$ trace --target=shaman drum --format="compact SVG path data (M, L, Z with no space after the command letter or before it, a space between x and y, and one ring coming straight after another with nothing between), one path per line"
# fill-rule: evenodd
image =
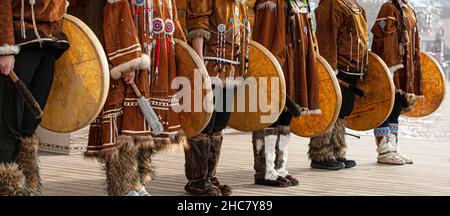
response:
M261 130L269 126L278 119L285 106L286 100L286 85L283 71L277 59L264 46L252 40L250 44L249 68L247 72L243 77L245 82L236 89L234 104L234 109L231 115L230 120L228 125L236 130L248 132Z
M176 43L176 59L177 73L178 77L186 77L190 82L190 86L189 93L190 103L186 103L182 97L180 102L188 108L188 110L183 110L180 115L181 124L186 136L191 137L198 135L206 128L213 114L213 97L211 81L203 62L193 49L186 43L178 39L174 39Z
M318 66L318 74L319 96L321 114L313 115L306 115L294 118L290 126L292 133L302 137L316 137L328 131L336 121L339 115L342 101L342 97L340 87L334 71L325 59L317 54Z
M369 61L367 74L365 76L363 81L358 81L356 87L364 91L364 97L356 96L354 109L351 115L346 118L348 124L347 127L354 130L361 131L370 130L379 126L388 118L393 108L395 100L395 86L390 72L387 66L381 58L373 52L369 52Z
M429 115L435 112L441 105L445 97L446 93L445 77L441 67L437 61L430 55L422 50L421 54L422 72L423 91L424 97L419 97L416 103L412 107L411 111L404 113L405 116L412 117L424 117Z
M41 124L42 127L51 131L63 133L73 132L89 125L97 116L100 112L106 100L109 88L109 69L106 55L102 46L95 34L82 21L75 17L70 15L66 15L63 25L63 31L66 35L71 46L58 60L55 65L55 69L54 80L44 112Z

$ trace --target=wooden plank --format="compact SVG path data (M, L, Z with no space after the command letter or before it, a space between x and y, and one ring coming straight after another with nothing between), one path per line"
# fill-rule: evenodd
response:
M450 145L446 142L410 140L402 140L402 151L415 158L415 165L396 166L380 165L376 163L375 145L371 136L364 136L361 140L349 139L349 157L357 160L358 164L355 168L333 172L309 169L309 162L306 154L308 150L307 139L295 137L291 140L288 168L291 174L299 178L301 184L296 187L282 188L267 187L253 184L253 155L251 143L251 135L247 133L227 133L225 136L221 159L218 171L218 176L222 182L231 185L235 190L234 195L248 195L252 196L275 195L297 196L336 195L350 196L359 195L450 195ZM98 162L94 160L86 160L81 156L58 156L48 153L42 153L40 158L44 188L44 195L105 196L104 175ZM184 156L182 152L171 154L157 153L154 158L157 174L154 180L146 186L153 195L186 196L183 188L186 182L184 171Z

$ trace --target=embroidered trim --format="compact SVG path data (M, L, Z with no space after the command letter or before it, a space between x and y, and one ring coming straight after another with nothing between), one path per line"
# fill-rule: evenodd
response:
M399 131L399 124L389 124L389 127L392 133L398 133Z
M374 135L377 137L382 137L389 136L391 133L391 131L389 127L381 127L383 128L378 128L374 129Z

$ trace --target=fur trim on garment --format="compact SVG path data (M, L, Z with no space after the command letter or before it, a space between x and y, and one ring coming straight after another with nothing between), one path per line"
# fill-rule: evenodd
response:
M277 4L274 2L270 1L266 1L266 2L259 4L256 8L256 10L267 9L269 9L273 11L277 9Z
M191 30L187 35L188 42L189 41L191 41L196 38L201 37L205 39L207 41L209 41L211 37L211 33L208 31L204 29L194 29L196 30Z
M346 141L345 138L345 133L346 121L343 119L338 119L335 124L335 126L333 130L333 137L332 141L334 146L336 158L345 158L346 153L345 151L347 147Z
M108 3L116 3L124 0L108 0Z
M404 67L404 66L403 64L399 64L394 66L393 66L389 68L389 70L391 73L391 75L395 75L394 74L397 70L405 68Z
M322 114L321 110L319 109L313 110L305 109L303 110L302 108L301 115L318 115Z
M184 149L188 148L188 145L187 138L183 130L173 133L171 133L167 136L153 136L154 148L155 151L167 153L172 154L170 153L175 153L181 151Z
M113 79L117 80L121 78L123 73L131 72L137 70L141 70L150 67L151 61L150 63L150 58L147 54L142 54L142 56L138 58L132 60L119 65L115 67L110 70L110 74Z
M335 157L334 150L332 145L333 133L334 126L331 128L325 133L319 136L315 137L313 137L310 139L308 155L311 160L314 161L321 162L327 160L333 160L337 159Z
M20 47L16 45L11 45L5 44L1 46L0 47L0 56L11 55L17 55L20 51Z
M26 189L30 195L37 195L41 194L42 185L41 182L39 166L38 161L38 150L39 140L36 135L32 137L24 138L21 139L21 145L20 150L17 161L18 161L19 167L22 171L25 177L25 185Z
M26 195L25 188L25 177L21 170L19 168L18 164L12 163L0 163L0 196L21 196Z

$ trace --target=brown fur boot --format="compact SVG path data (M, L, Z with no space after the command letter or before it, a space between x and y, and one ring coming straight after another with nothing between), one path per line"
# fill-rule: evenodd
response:
M136 146L134 141L132 137L124 136L118 138L119 153L117 157L112 157L105 161L105 165L104 167L106 175L107 192L109 196L124 196L131 191L136 191L142 187L138 173L137 156L138 147Z
M208 178L213 185L220 189L221 192L223 196L229 196L231 195L233 190L230 186L226 185L222 185L216 176L216 172L220 157L223 138L222 132L220 132L210 136L211 144L211 145L208 162Z
M13 163L9 164L3 163L1 164L0 165L0 196L22 196L27 194L25 190L25 177L24 175L17 164Z
M154 176L153 169L152 160L152 156L155 150L154 151L154 147L153 140L150 138L143 139L141 138L137 138L139 139L135 139L135 143L139 146L140 146L139 152L137 154L138 170L140 182L143 186L150 181L151 181Z
M205 134L201 134L194 137L188 139L189 148L185 148L185 174L188 180L188 182L185 187L185 190L189 193L193 195L220 196L222 195L220 189L219 189L211 183L207 177L208 175L208 162L211 149L211 141L209 136Z
M337 170L342 169L346 166L342 163L337 161L334 152L333 143L332 138L333 140L333 135L334 125L330 130L326 132L326 133L316 137L313 137L310 139L308 155L311 160L311 167L316 169Z
M347 160L345 156L346 154L345 149L346 151L347 146L345 136L346 121L343 119L338 119L333 130L333 138L332 143L333 143L336 160L345 164L345 168L351 168L356 166L356 162L353 160Z
M41 182L39 166L38 161L38 148L39 142L38 137L35 136L27 138L22 138L20 150L17 161L18 161L19 167L22 171L25 177L25 187L29 194L30 195L40 195L41 193L42 186Z

